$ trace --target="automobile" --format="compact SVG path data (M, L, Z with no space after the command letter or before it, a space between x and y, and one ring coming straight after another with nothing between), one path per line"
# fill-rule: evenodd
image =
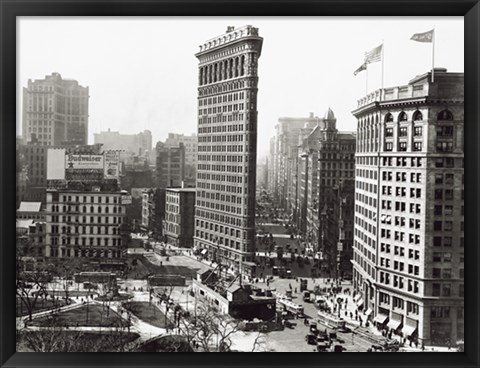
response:
M314 334L310 332L305 337L305 339L308 345L309 344L313 345L317 344L317 336Z
M330 344L327 342L322 342L318 343L317 341L317 351L320 352L327 352L330 347Z
M342 345L334 345L333 347L332 345L332 349L331 351L336 353L338 352L342 352L346 350Z
M311 293L308 291L304 291L303 296L303 301L306 302L311 302Z
M318 335L319 331L317 327L317 323L313 321L312 320L309 324L309 329L310 333L312 333L316 335Z

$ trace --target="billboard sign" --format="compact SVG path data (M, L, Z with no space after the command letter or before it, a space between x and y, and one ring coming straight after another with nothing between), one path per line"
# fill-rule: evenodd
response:
M65 149L47 149L47 180L65 180Z
M80 154L67 154L65 157L65 168L68 170L76 169L83 170L104 170L104 155Z
M106 151L104 152L105 160L104 171L104 175L106 179L114 179L119 177L120 164L119 163L119 152L117 151Z

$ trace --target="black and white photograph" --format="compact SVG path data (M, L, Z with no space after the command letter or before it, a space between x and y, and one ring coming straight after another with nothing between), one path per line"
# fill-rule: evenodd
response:
M17 17L16 124L16 352L321 352L430 352L464 352L464 16L332 17L195 16L99 17Z

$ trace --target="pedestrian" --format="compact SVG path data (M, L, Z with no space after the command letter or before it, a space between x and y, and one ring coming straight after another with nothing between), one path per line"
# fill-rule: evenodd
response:
M297 293L297 288L295 286L294 292Z
M422 341L421 350L424 351L425 349L425 347L423 342Z

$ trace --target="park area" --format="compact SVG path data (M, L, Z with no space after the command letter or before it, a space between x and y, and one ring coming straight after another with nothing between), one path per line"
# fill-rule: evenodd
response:
M95 304L83 305L77 308L57 313L52 313L49 315L35 319L34 321L30 323L33 326L47 327L52 325L57 326L62 326L75 327L79 326L94 327L128 327L129 323L108 307Z
M38 298L35 302L33 297L29 297L29 303L32 308L32 313L36 313L47 310L64 306L67 302L64 300L53 300L49 298L46 299L42 298ZM28 309L26 303L26 298L16 297L16 317L24 316L28 315Z
M124 303L123 306L124 308L143 321L156 327L163 328L170 328L174 327L172 323L166 318L164 313L157 308L153 303L132 301L133 302Z
M127 270L126 279L145 279L151 275L179 275L184 276L188 279L196 277L197 270L195 268L191 268L186 265L177 264L174 259L178 257L187 258L189 257L175 256L168 257L168 262L166 257L161 257L153 253L147 255L148 259L142 255L136 254L129 255L127 263ZM200 266L196 265L198 269Z

